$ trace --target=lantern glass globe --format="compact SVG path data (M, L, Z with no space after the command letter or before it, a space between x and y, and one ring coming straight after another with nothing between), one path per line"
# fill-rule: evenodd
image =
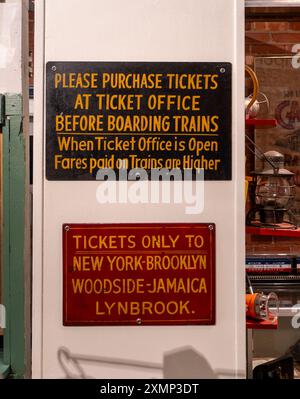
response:
M256 205L262 208L271 210L274 209L288 209L291 203L295 197L294 186L291 185L288 177L282 176L259 176L258 179L256 188L255 197Z

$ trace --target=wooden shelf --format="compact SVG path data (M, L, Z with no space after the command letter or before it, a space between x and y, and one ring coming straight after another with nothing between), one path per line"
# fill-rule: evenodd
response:
M277 121L274 119L263 119L249 118L245 120L246 126L246 127L263 128L272 128L277 126Z
M246 226L246 233L249 234L264 236L272 236L289 237L293 237L300 238L300 228L294 229L267 228L250 226Z
M272 321L260 320L256 320L248 318L246 320L246 328L249 329L263 329L274 330L278 328L278 319L275 320L271 322Z

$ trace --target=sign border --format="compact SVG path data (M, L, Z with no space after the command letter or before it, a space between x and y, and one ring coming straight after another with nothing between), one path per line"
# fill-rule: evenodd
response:
M99 223L64 223L62 228L63 272L63 307L62 311L63 317L63 326L93 326L97 327L102 326L136 326L137 324L135 320L122 320L118 321L114 320L103 320L99 321L81 320L68 320L67 284L64 283L67 281L67 271L65 266L67 261L67 235L70 230L79 228L88 230L97 228L106 229L109 227L116 227L126 229L136 229L141 228L146 229L162 227L181 229L179 228L185 229L189 227L197 227L202 229L207 228L210 233L209 237L210 241L210 279L211 283L210 292L210 314L209 318L194 320L196 319L188 320L149 320L143 319L140 326L152 326L163 325L167 326L176 325L216 325L216 227L215 223L168 223L164 224L160 223L107 223L103 224Z
M158 66L169 65L178 66L187 65L192 66L200 63L204 67L210 66L219 69L223 69L227 76L226 83L226 87L224 91L228 97L228 132L226 128L226 134L221 134L219 138L225 135L225 140L224 147L221 153L224 158L225 171L227 171L223 177L224 172L220 169L217 177L215 171L208 171L204 181L233 181L233 145L232 132L233 126L232 121L233 99L232 94L233 90L232 85L232 63L227 61L143 61L64 61L48 61L45 68L46 78L46 103L45 132L46 139L45 142L45 179L49 181L95 181L97 177L90 174L86 177L82 174L75 174L71 176L61 175L53 170L51 166L53 150L51 140L53 139L50 127L51 122L51 114L53 106L51 103L51 90L50 86L51 80L49 77L53 71L60 67L66 67L70 65L88 66L92 66L96 64L103 64L104 67L111 67L117 65L128 68L131 64L134 67L147 67L150 65ZM127 137L143 137L143 134L132 133L128 132ZM186 138L187 134L178 132L178 137L182 136ZM193 172L192 180L195 180L195 168L192 168ZM199 141L198 133L194 133L195 138ZM114 133L113 136L118 137L119 133ZM149 173L150 169L146 169L149 177ZM181 167L180 170L183 171L186 169ZM175 135L169 134L171 138ZM99 133L98 137L104 134ZM117 168L112 169L117 172ZM100 170L106 169L102 167ZM66 174L70 173L70 169Z

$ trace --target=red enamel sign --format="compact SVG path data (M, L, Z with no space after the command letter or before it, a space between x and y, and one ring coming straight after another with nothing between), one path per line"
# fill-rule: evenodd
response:
M96 325L178 325L199 324L208 325L215 324L215 224L185 224L173 223L171 224L64 224L63 229L63 321L65 326Z

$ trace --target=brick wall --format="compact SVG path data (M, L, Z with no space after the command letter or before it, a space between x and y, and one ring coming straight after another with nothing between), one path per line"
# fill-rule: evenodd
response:
M292 47L296 44L300 43L300 15L299 17L299 21L295 20L285 21L284 20L278 21L250 21L245 23L245 63L253 68L254 61L254 57L259 56L286 55L293 56ZM246 75L246 96L252 92L253 85L248 75Z
M286 21L282 22L258 22L246 22L246 36L245 40L246 46L245 50L246 56L246 63L251 66L253 63L253 56L278 55L292 55L292 48L294 44L300 43L300 22L295 21L289 22Z

